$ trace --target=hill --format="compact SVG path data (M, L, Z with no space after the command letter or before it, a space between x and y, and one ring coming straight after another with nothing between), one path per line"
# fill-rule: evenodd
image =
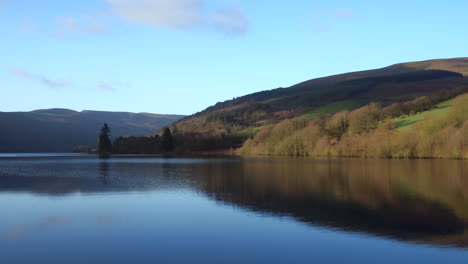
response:
M342 74L306 81L287 88L280 88L251 94L216 104L196 114L186 117L175 123L172 128L179 133L189 135L197 142L192 149L219 149L240 146L246 138L251 137L260 127L271 126L283 120L301 116L308 116L312 118L325 114L331 114L344 110L353 110L372 102L379 102L384 105L412 100L420 96L427 96L452 91L457 88L468 86L468 58L455 58L395 64L384 68L372 70Z
M360 135L365 142L365 134L372 133L381 123L391 130L394 125L386 120L402 118L402 122L411 122L423 119L423 115L413 116L415 114L429 110L437 112L436 105L468 91L468 58L457 58L397 64L380 69L343 74L310 80L289 87L255 93L216 104L196 114L183 118L169 127L172 132L171 144L175 152L204 152L215 153L242 148L238 153L302 155L329 155L328 148L339 143L341 136L350 137L346 144L354 144L350 139L355 140ZM156 153L162 149L156 147L161 142L162 130L151 137L131 137L118 139L116 153ZM449 150L442 153L409 151L403 149L401 153L386 152L377 156L406 157L466 157L465 153ZM294 149L298 146L296 140L300 139L309 140L312 132L321 142L315 151L315 141L302 149ZM461 134L466 130L459 130L463 122L454 119L452 124L436 121L446 133L451 127ZM358 150L345 154L340 150L335 155L364 156L375 155ZM456 113L450 117L465 117ZM305 127L314 131L304 131ZM296 135L299 130L302 134Z
M356 108L372 101L391 102L413 99L418 96L431 94L443 90L447 90L468 84L468 58L459 58L455 59L436 60L398 64L380 69L342 74L311 80L294 85L288 88L281 88L255 93L219 103L191 116L187 117L176 123L178 129L192 131L213 130L224 126L222 125L246 127L264 125L268 123L275 123L280 120L297 116L313 111L328 104L346 101Z
M86 111L79 112L67 109L47 109L28 112L0 112L0 152L71 152L73 148L79 145L84 145L95 147L98 134L100 129L104 123L108 123L112 130L111 134L113 138L129 135L147 135L153 133L157 130L183 117L179 115L163 115L144 113L112 112L98 111Z

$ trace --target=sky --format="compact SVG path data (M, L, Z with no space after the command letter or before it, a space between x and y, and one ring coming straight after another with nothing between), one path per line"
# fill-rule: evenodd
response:
M396 63L441 58L468 57L468 0L454 0L334 1L290 0L286 1L248 0L86 0L74 1L52 0L0 0L0 31L3 35L0 44L0 111L26 111L49 108L66 108L79 111L89 110L144 112L166 114L192 114L218 102L259 91L290 86L306 80L347 72L384 67Z

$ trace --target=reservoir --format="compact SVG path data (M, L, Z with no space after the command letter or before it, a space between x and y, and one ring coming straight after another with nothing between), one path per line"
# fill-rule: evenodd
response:
M416 160L272 158L214 158L194 157L182 158L155 156L114 156L108 159L99 159L92 155L58 154L1 154L0 159L0 263L66 263L364 263L464 263L468 258L468 161L450 160Z

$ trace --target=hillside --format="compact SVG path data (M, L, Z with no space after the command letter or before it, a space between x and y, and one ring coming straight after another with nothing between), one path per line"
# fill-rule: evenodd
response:
M386 119L402 118L401 122L411 122L423 119L422 115L413 115L428 110L435 110L437 104L468 92L468 58L458 58L396 64L380 69L342 74L310 80L289 87L255 93L216 104L198 113L184 118L170 126L173 136L173 151L179 152L216 153L230 151L241 148L240 153L303 155L327 155L328 144L335 144L344 135L354 136L373 132L379 123L388 123ZM161 151L156 148L163 131L159 131L152 137L131 137L118 140L118 153L157 153ZM309 139L312 132L322 139L323 147L318 147L318 151L312 151L309 146L303 150L294 149L296 139ZM432 153L419 155L414 152L390 155L396 157L410 157L417 156L432 157ZM287 142L282 140L305 128L310 128L315 131L304 131ZM348 125L361 122L362 117L368 124L360 128L360 124L348 131ZM454 156L459 157L464 156L448 151L442 154L438 153L438 157ZM362 152L358 151L347 155L363 156ZM328 132L325 125L337 126ZM456 130L463 123L457 122ZM444 128L454 124L443 124Z
M112 130L111 134L113 138L129 135L147 135L183 117L176 115L161 115L145 113L112 112L96 111L86 111L79 112L66 109L47 109L28 112L0 112L0 152L70 152L75 146L82 145L95 146L99 130L104 123L108 123Z
M410 100L423 95L429 95L468 85L468 58L455 58L396 64L385 68L337 75L305 81L287 88L281 88L255 93L219 103L191 116L184 118L175 124L174 128L185 133L202 133L206 135L236 135L249 128L254 128L274 124L282 120L304 115L315 116L319 113L325 113L330 109L336 109L336 112L347 109L352 110L376 100L384 104Z

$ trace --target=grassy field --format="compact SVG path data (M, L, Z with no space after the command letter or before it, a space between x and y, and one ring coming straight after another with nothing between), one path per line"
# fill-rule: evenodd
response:
M307 113L302 116L303 117L311 119L323 114L332 114L337 113L344 110L351 110L359 107L360 105L357 101L351 100L346 100L344 101L340 101L325 105L325 106L315 109L314 110Z
M414 115L408 115L399 117L392 120L396 126L399 131L404 131L409 129L416 123L423 120L428 117L434 115L439 115L444 113L447 112L453 100L449 100L441 103L435 106L435 108L424 112L418 113Z

